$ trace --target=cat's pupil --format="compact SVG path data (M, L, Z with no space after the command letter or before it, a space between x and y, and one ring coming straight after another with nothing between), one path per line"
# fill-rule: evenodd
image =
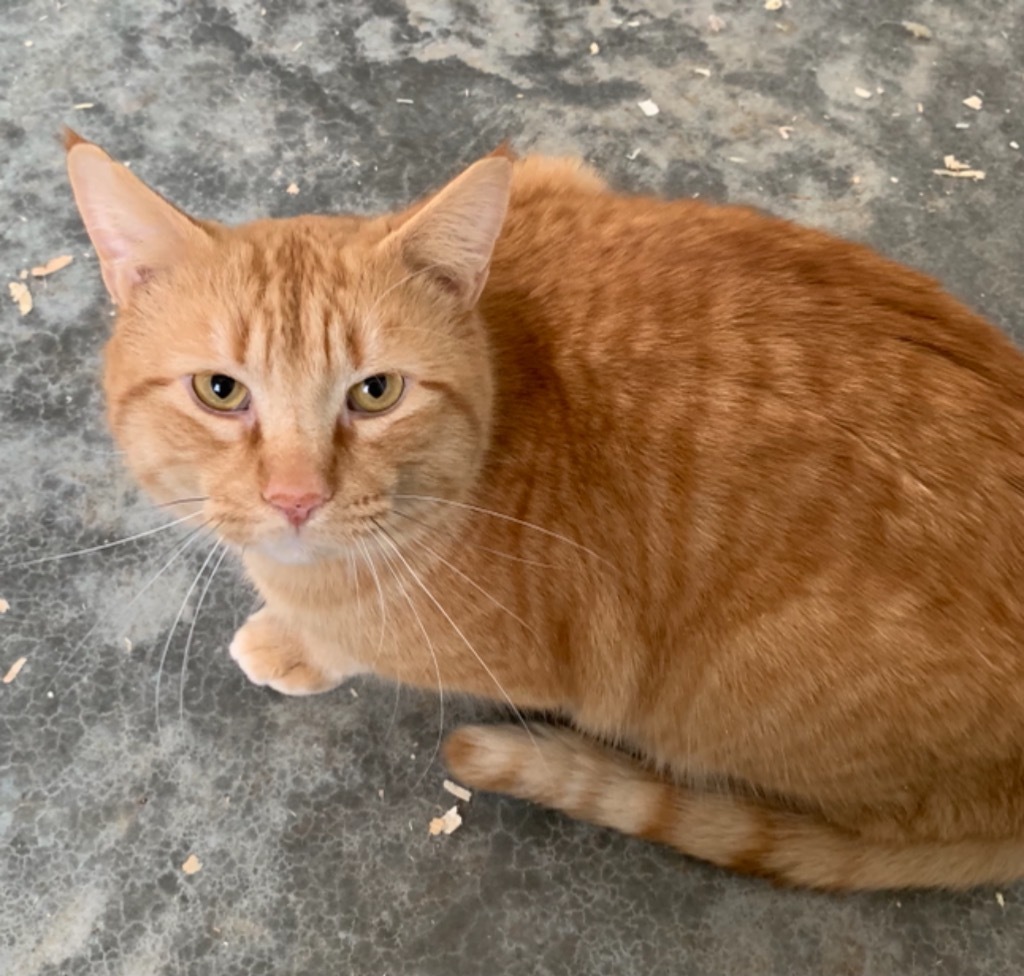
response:
M365 393L374 399L379 399L383 397L387 391L388 383L388 378L384 375L374 375L363 382L363 389Z
M236 386L236 381L230 377L222 374L218 374L211 377L210 382L210 388L216 397L223 400L229 399Z

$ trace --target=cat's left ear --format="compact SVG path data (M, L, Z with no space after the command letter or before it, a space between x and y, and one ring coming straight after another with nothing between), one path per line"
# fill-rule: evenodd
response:
M190 249L209 242L209 234L198 224L151 189L123 165L114 160L98 146L83 139L67 128L64 135L69 177L77 206L100 261L103 279L114 302L120 306L128 305L134 290L155 274L181 260Z
M386 240L386 246L398 248L404 263L413 271L423 271L456 296L463 308L468 309L475 305L486 281L493 250L507 212L513 166L506 156L489 156L473 164L424 205Z

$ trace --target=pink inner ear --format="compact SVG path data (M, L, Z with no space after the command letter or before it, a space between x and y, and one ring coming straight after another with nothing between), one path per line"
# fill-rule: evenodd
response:
M512 170L507 159L488 157L472 166L440 192L395 233L407 263L414 268L436 266L439 270L430 277L455 295L468 307L475 304L486 278L494 245L502 226L507 206Z
M75 197L82 217L101 263L102 276L113 300L122 307L128 303L134 290L151 279L156 272L181 260L189 248L206 239L205 233L186 216L148 187L125 167L113 160L98 147L87 143L72 145L68 155L68 168Z

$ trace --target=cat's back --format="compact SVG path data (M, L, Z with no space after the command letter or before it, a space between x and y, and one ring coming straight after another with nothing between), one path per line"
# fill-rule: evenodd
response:
M677 383L710 381L753 393L805 399L805 407L832 394L857 397L863 409L913 397L926 404L948 399L998 403L1014 415L1024 411L1024 357L1005 335L950 295L934 280L867 247L745 207L620 194L610 190L594 172L576 161L530 157L517 163L508 217L496 249L482 309L497 331L525 328L557 357L595 360L614 351L617 362L654 367L669 360Z
M517 165L509 217L497 248L482 308L500 345L519 350L520 369L508 357L507 402L525 411L530 396L544 396L545 416L555 417L551 403L565 404L549 432L552 457L573 451L571 440L604 446L588 460L587 483L614 485L596 505L651 506L651 484L679 495L675 507L695 548L719 559L729 545L759 564L764 554L809 566L821 552L857 551L877 563L885 555L888 581L904 578L923 562L957 568L941 590L973 573L1001 577L997 588L1014 588L1024 575L1024 358L1009 339L926 277L862 246L744 208L620 195L609 190L593 173L566 161L527 160ZM653 457L662 465L654 481L634 478L634 471L650 471Z
M562 324L586 320L590 336L621 327L634 329L650 318L659 334L675 341L711 328L720 333L756 323L760 335L799 334L807 325L816 329L816 338L854 336L856 341L915 326L972 344L979 356L1015 348L1007 339L943 290L936 281L865 246L746 207L618 193L579 160L534 156L516 162L508 217L493 258L491 296L507 292L542 297L548 304L536 311L556 310Z

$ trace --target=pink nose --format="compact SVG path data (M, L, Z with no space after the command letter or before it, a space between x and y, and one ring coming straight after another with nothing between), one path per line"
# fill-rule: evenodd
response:
M323 504L326 498L323 494L314 492L302 492L282 490L264 492L263 496L266 501L284 514L290 523L297 528L301 526L308 520L315 510Z

